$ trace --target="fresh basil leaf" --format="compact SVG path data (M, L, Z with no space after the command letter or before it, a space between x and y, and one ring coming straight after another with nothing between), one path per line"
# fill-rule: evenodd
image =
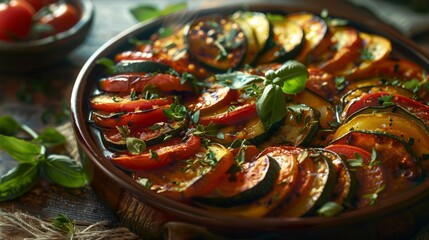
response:
M133 15L136 20L140 21L144 21L149 19L154 18L161 16L161 11L157 8L155 6L149 5L142 5L130 9L131 14Z
M229 87L232 89L241 89L247 86L249 86L253 83L259 82L263 82L264 78L260 76L254 75L250 75L243 72L231 72L233 73L217 74L214 76L218 84Z
M183 3L172 4L167 6L163 9L161 10L160 14L163 15L167 15L183 10L187 8L187 3L185 2L181 2Z
M109 74L113 74L116 70L115 62L111 59L106 57L102 57L96 61L96 63L105 67L106 67L106 73Z
M307 69L303 64L299 62L294 60L290 60L285 63L278 69L277 69L275 73L276 77L272 82L282 87L283 92L289 94L295 94L305 89L305 84L307 80L309 75Z
M2 115L4 116L0 116L0 134L2 134L8 136L12 136L14 135L19 131L21 127L20 125L12 116L8 115Z
M44 163L44 172L46 177L57 184L64 187L73 188L79 188L85 186L87 182L86 176L83 171L83 170L74 160L67 156L63 155L49 155Z
M38 135L38 136L35 140L41 144L47 147L57 146L65 143L65 139L64 135L63 135L54 128L48 128Z
M22 195L29 190L36 181L39 175L39 165L30 163L21 163L16 167L12 169L0 178L0 201L4 201L13 199Z
M14 159L21 163L30 163L35 162L42 152L42 147L36 144L32 143L13 137L9 136L5 136L0 134L0 149L2 149L10 155Z
M285 97L283 92L281 88L276 85L271 84L266 86L261 96L257 98L256 106L258 115L262 122L265 129L269 129L273 124L279 121L284 118L287 112L286 105Z

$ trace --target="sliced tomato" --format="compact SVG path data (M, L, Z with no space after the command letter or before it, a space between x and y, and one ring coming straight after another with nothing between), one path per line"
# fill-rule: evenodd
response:
M351 63L360 56L360 51L362 44L362 40L359 35L359 33L356 28L350 27L337 27L333 29L332 44L329 51L327 51L316 59L312 59L312 66L315 65L315 66L331 73L334 73L342 69L346 66Z
M91 108L96 111L109 112L132 112L140 110L147 110L155 108L173 103L173 97L169 97L152 99L142 99L132 100L130 95L124 96L122 97L117 95L111 94L101 94L103 95L98 95L92 98L90 101Z
M170 119L164 114L164 109L169 107L171 105L166 105L160 107L148 110L141 111L137 111L125 113L120 113L110 114L106 115L98 112L93 112L92 119L99 127L114 128L117 126L140 127L148 127L156 123L161 122L166 122Z
M313 51L318 48L322 48L326 50L330 43L328 35L329 33L329 29L326 23L323 19L318 16L308 12L300 12L286 15L286 19L294 22L300 26L304 30L305 34L305 42L303 48L295 59L303 63L307 63L309 54Z
M373 68L376 68L378 64L388 57L392 50L392 46L390 40L381 36L375 34L371 34L360 32L359 35L362 40L363 40L363 44L360 53L360 57L356 58L354 62L351 63L339 72L340 75L350 75L349 78L354 80L354 74L358 75L362 72L366 72Z
M339 155L346 161L350 162L350 165L354 161L358 161L361 159L361 164L357 166L350 168L354 171L354 175L356 178L357 184L357 188L355 196L351 202L353 206L359 208L363 207L368 206L372 204L371 200L368 196L375 193L386 186L387 182L386 178L386 174L382 166L375 164L371 166L371 154L367 151L359 147L349 145L339 144L335 144L333 145L328 145L325 149L335 152ZM359 160L356 158L360 158Z
M212 68L225 71L229 69L233 69L239 66L243 59L247 49L247 44L245 36L237 23L231 19L216 15L197 19L190 24L186 33L186 39L188 47L188 50L193 57L204 64Z
M181 83L180 77L171 75L170 74L160 73L155 74L151 73L144 74L132 73L127 74L123 74L111 76L101 79L99 84L100 90L107 92L118 92L129 93L132 89L137 92L141 92L147 85L153 84L162 91L167 92L179 91L192 92L194 91L188 82Z
M138 155L127 154L123 154L118 156L112 157L112 161L116 164L120 166L125 169L132 170L146 170L159 168L165 166L170 163L174 161L186 160L193 157L197 153L201 146L201 141L199 137L191 135L186 141L175 145L160 147L155 150L151 149L157 157L153 157L153 154L148 150Z
M186 161L175 161L164 167L152 170L144 171L135 171L133 177L138 181L144 179L150 183L149 189L159 194L176 200L183 201L189 200L190 198L203 195L210 191L218 184L219 180L231 166L234 161L232 154L224 147L217 144L213 144L207 149L201 148L197 151L196 156L191 157ZM210 151L213 159L208 160L205 158Z
M386 92L377 92L364 95L358 99L354 99L348 104L343 112L342 117L344 120L358 111L367 107L383 106L386 101L382 99L388 99L390 104L394 104L400 106L404 108L418 117L429 127L429 106L404 96L398 94L394 94Z
M379 189L381 192L377 194L383 199L383 196L390 196L409 189L416 184L422 176L422 170L420 162L416 158L410 151L406 144L396 137L385 133L376 133L361 131L351 131L340 138L333 141L333 144L344 144L359 147L369 152L376 151L376 159L381 165L385 171L386 175L386 183L384 189Z
M257 117L256 105L254 101L252 101L236 106L233 110L229 111L229 110L213 115L201 117L198 122L203 125L209 125L210 123L224 125L230 125L239 124L245 122L250 119Z
M361 131L349 131L347 134L333 140L333 144L345 144L360 147L368 151L372 151L373 147L377 154L377 160L381 161L381 164L397 178L409 180L415 180L421 178L421 167L420 163L412 153L406 144L398 138L393 135L379 132Z
M312 67L308 69L309 76L306 82L306 88L313 92L317 94L326 100L331 102L336 101L337 93L337 89L335 79L335 77L331 74L327 72L317 68Z
M232 103L236 102L239 96L237 90L231 89L229 87L225 87L218 85L209 88L205 91L199 95L197 100L193 102L188 104L188 108L194 111L200 111L200 114L205 115L218 110L222 108L230 106Z
M358 71L347 77L348 78L356 80L358 79L362 79L379 76L384 77L389 77L397 79L408 80L417 79L422 80L424 71L421 66L415 63L410 61L403 58L396 59L392 58L386 58L376 64L370 68L368 68L363 71Z

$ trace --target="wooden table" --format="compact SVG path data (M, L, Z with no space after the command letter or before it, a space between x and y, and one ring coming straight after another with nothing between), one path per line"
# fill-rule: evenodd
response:
M147 1L124 0L120 1L110 0L93 0L95 7L95 20L89 37L86 42L61 62L46 69L29 73L0 73L0 114L10 114L14 116L20 121L38 130L48 126L57 124L52 117L47 125L41 121L42 114L60 112L62 104L68 103L74 81L81 67L93 52L112 37L121 31L137 23L129 12L130 8L139 4L153 2ZM0 209L4 211L14 211L19 210L44 219L55 217L58 213L66 214L77 221L89 224L102 220L106 220L117 223L114 213L103 204L102 200L98 199L95 194L89 186L76 190L65 189L42 180L35 185L29 192L16 200L0 203ZM292 6L296 9L304 8L318 12L323 7L334 13L338 13L338 17L346 17L351 19L362 20L364 24L380 28L380 22L367 10L353 6L347 2L338 0L309 0L305 1L295 0L281 1ZM15 164L7 155L0 151L0 173L4 173ZM423 50L429 53L429 32L413 40L421 46ZM393 34L399 34L394 28L383 26L383 30ZM220 4L226 1L211 1L203 4L211 5ZM201 1L191 1L192 4L200 4ZM168 1L160 1L160 4L168 4Z

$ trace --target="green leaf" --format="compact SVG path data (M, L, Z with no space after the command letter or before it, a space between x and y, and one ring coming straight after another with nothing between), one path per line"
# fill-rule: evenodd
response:
M105 67L106 67L106 73L109 74L113 74L116 70L115 62L113 60L106 57L102 57L96 61L96 63Z
M273 124L279 121L284 118L287 112L286 105L285 97L282 90L279 86L275 85L269 85L265 87L265 88L261 96L257 98L256 106L258 115L262 122L265 129L269 129Z
M21 163L16 167L12 169L7 173L0 178L0 201L4 201L13 199L22 195L29 190L36 181L39 175L39 165L37 164L25 163Z
M12 136L14 135L19 131L21 127L20 125L12 116L8 115L2 115L4 116L0 116L0 134L2 134L8 136Z
M137 155L145 151L146 147L146 143L142 140L138 138L133 137L129 137L127 138L126 139L126 143L127 149L131 154L136 155Z
M343 210L343 206L335 202L329 201L331 202L327 202L317 211L320 216L330 217L334 216L338 214Z
M34 163L41 154L42 148L41 146L13 137L9 136L5 136L0 134L0 149L2 149L10 155L14 159L21 163Z
M260 76L254 75L250 75L246 73L242 72L231 72L233 73L217 74L214 76L218 84L229 87L232 89L241 89L247 86L251 86L252 83L260 82L264 82L264 78Z
M303 64L299 62L294 60L290 60L281 66L275 73L276 77L273 81L273 83L278 85L282 87L283 92L289 94L295 94L305 89L305 84L307 80L309 75L307 69Z
M44 172L46 176L52 181L61 186L71 188L79 188L84 186L87 184L87 180L82 168L74 160L67 156L63 155L49 155L44 163Z
M161 11L157 8L153 6L149 5L143 5L135 7L131 9L130 10L131 14L133 15L136 20L140 21L144 21L149 19L154 18L161 16Z
M41 133L40 133L36 139L36 141L43 145L47 147L57 146L65 143L65 139L64 135L63 135L54 128L47 128Z
M183 3L172 4L167 6L162 10L160 11L161 15L167 15L183 10L187 8L187 3L185 2L181 2Z

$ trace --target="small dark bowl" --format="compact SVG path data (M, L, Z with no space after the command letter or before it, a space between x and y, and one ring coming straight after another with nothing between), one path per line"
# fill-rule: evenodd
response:
M266 218L251 219L228 216L183 204L161 196L144 188L125 173L119 169L104 155L103 146L98 133L88 122L90 112L89 105L89 98L97 87L97 83L104 73L104 68L96 63L97 59L104 57L112 57L117 53L132 48L128 40L131 37L146 38L159 29L165 22L175 18L179 20L181 16L177 14L172 16L157 19L139 24L123 32L108 42L96 52L86 63L78 76L73 89L71 101L72 120L73 126L82 155L82 161L93 188L98 194L116 213L119 219L136 233L145 239L160 238L167 225L169 230L175 229L179 222L184 223L179 225L183 233L185 226L188 230L189 224L200 227L191 227L192 231L199 232L209 231L229 237L271 239L408 239L420 229L428 220L427 214L429 210L429 188L428 169L425 169L426 177L415 187L373 206L368 207L358 210L345 212L334 217ZM401 56L412 60L421 65L425 70L429 72L429 57L420 51L416 45L401 36L393 37L374 28L370 28L360 24L350 23L355 27L366 32L379 34L390 39L394 49L395 56ZM247 9L256 11L284 13L307 10L275 5L250 5ZM233 12L244 8L241 6L233 6L225 8L203 9L187 14L193 17L220 12Z
M84 42L88 34L93 21L94 12L93 3L89 0L67 0L67 2L75 6L81 14L80 20L71 28L54 36L46 37L38 40L26 41L15 43L8 43L0 41L0 71L21 72L38 69L49 66L61 60L65 59L67 55L77 47Z

